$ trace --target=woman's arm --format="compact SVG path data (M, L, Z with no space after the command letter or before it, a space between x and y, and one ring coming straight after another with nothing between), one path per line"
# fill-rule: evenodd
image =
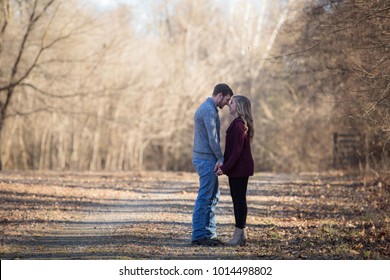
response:
M225 155L226 156L224 164L219 168L224 174L228 174L230 170L234 167L238 160L241 154L243 147L245 138L245 134L244 125L242 121L236 121L233 127L228 132L226 136L226 140L225 149L226 150Z

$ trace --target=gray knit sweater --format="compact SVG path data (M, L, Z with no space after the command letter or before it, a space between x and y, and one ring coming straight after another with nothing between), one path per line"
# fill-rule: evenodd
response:
M220 144L220 122L218 113L218 109L214 101L211 97L208 97L205 102L201 104L195 113L194 118L194 137L193 158L211 160L216 160L219 162L223 162L223 156Z

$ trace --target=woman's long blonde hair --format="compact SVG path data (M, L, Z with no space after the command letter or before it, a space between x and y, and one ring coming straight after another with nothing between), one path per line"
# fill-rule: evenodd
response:
M246 97L241 95L234 95L232 98L234 99L237 105L237 112L245 124L245 132L250 140L252 141L254 136L254 130L252 114L251 109L251 104L250 100Z

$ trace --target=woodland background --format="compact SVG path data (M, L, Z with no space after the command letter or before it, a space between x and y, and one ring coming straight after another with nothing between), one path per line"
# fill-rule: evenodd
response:
M113 8L104 10L83 0L0 0L0 156L2 170L83 170L100 171L139 170L190 171L193 135L193 112L210 95L215 83L227 82L236 93L251 97L256 133L252 147L257 171L293 172L326 170L332 167L333 132L350 132L364 135L367 149L365 155L370 173L390 170L390 0L305 0L268 0L250 1L185 0L141 1L146 8L140 22L139 4L120 2ZM221 139L231 119L226 108L220 114L222 121Z

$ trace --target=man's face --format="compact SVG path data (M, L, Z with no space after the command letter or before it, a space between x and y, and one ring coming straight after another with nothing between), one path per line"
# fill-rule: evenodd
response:
M231 96L229 95L225 95L227 96L223 97L222 93L219 93L220 97L220 100L218 104L218 106L221 110L225 105L228 105L231 99Z

